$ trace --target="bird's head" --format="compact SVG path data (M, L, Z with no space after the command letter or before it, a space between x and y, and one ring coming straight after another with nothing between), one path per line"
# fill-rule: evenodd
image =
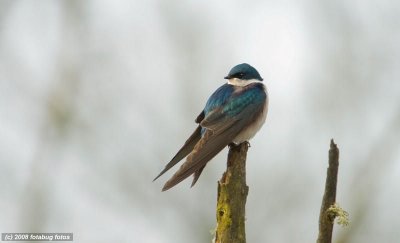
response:
M232 68L226 77L223 78L228 79L228 83L235 85L238 85L243 86L248 84L249 83L257 81L263 81L263 80L258 72L255 68L250 65L246 63L242 63L237 65Z

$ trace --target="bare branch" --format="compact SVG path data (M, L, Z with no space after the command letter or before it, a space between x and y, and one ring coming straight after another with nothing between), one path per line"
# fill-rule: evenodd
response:
M246 184L246 157L249 144L246 142L239 145L230 145L227 163L227 168L222 177L218 183L217 210L216 214L217 218L217 226L215 238L216 243L246 243L245 226L245 206L249 188Z
M325 190L322 202L319 219L319 233L317 243L332 243L332 235L334 220L337 215L331 212L333 211L328 209L335 205L336 196L337 180L338 171L339 163L339 150L337 146L331 138L329 154L329 166L327 170L327 174L325 186Z

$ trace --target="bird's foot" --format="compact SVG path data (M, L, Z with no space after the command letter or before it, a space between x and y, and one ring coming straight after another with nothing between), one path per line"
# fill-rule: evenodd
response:
M228 144L228 146L229 148L237 146L235 143L232 142Z
M232 142L228 144L229 148L239 146L240 144L237 144ZM251 147L250 143L247 141L245 141L241 143L242 144L246 144L247 147Z

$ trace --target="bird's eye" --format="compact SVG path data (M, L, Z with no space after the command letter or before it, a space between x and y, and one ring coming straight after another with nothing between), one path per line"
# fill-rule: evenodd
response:
M239 73L239 77L241 77L241 79L244 75L244 73Z

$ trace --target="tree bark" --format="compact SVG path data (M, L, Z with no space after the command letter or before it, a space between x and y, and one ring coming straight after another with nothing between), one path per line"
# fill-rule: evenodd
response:
M245 206L249 188L246 184L246 158L249 145L248 141L238 145L230 144L227 163L227 168L222 177L218 182L217 209L216 213L217 221L217 226L215 238L215 243L246 243L245 226Z
M336 196L337 180L338 171L339 163L339 150L337 146L331 138L329 154L329 166L327 170L327 174L325 186L325 190L320 211L319 222L319 233L317 243L332 243L332 236L333 226L336 215L329 210L331 207L335 205Z

